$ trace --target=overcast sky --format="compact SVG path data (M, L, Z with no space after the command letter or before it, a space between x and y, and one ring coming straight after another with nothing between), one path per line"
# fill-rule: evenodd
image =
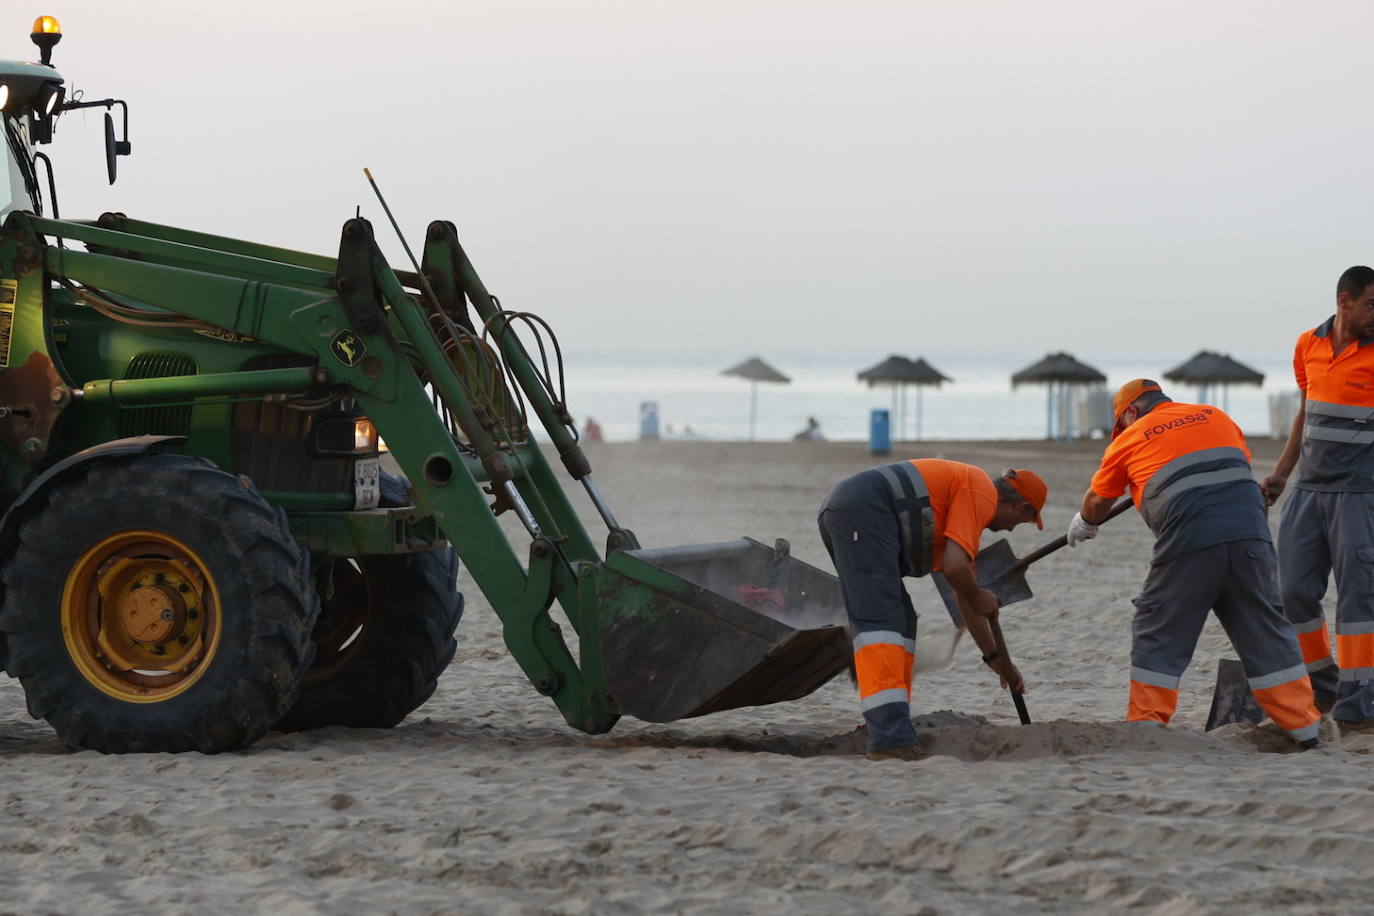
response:
M1349 264L1374 262L1369 227L1374 139L1367 46L1374 19L1369 2L873 2L604 2L235 2L218 5L83 0L4 9L0 57L34 58L27 35L34 15L57 14L66 33L53 58L72 89L129 100L133 150L114 189L104 186L99 113L73 112L60 122L54 148L63 216L88 217L113 208L147 219L314 251L335 252L339 227L358 204L389 241L391 235L361 172L370 166L414 247L431 218L452 219L485 282L509 307L534 310L552 321L568 346L605 352L940 353L1199 349L1288 352L1297 333L1330 314L1336 277Z

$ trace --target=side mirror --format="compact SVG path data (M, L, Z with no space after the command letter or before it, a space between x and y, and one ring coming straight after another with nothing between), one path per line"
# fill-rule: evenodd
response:
M131 143L127 140L116 140L114 124L111 113L107 112L104 116L105 136L105 145L107 172L110 186L114 184L117 176L117 157L131 155ZM125 124L125 134L127 138L127 111L126 109ZM114 104L123 104L121 101Z
M110 186L115 183L117 175L117 144L113 119L110 113L106 112L104 116L105 152L108 179Z

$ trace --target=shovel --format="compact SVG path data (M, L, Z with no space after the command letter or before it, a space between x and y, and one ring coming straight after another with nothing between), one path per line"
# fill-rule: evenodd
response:
M1062 535L1022 558L1015 556L1008 541L1003 539L980 551L975 559L978 584L996 595L1003 607L1029 598L1033 595L1025 577L1026 567L1067 545L1067 535ZM1117 503L1099 525L1112 519L1131 508L1133 502L1127 498Z
M1010 662L1009 652L997 617L994 615L989 621L990 626L995 642L997 650L1002 658ZM1012 689L1009 684L1008 688L1011 693L1021 725L1029 725L1031 721L1025 701L1023 693Z
M1210 731L1227 724L1242 722L1256 725L1265 717L1254 697L1241 662L1234 659L1224 658L1219 660L1213 700L1204 731Z

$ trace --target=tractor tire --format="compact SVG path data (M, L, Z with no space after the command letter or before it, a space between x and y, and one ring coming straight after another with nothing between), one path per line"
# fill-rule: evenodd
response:
M321 596L321 615L314 634L316 648L315 665L306 673L294 706L273 726L280 731L299 731L333 725L361 728L388 728L396 725L433 695L439 677L451 661L457 646L454 633L463 612L463 596L455 588L459 562L454 550L447 548L404 555L321 559L316 580Z
M207 460L167 454L97 462L56 485L20 527L18 545L0 572L5 588L0 624L8 646L8 673L22 682L30 715L48 720L64 744L108 753L197 751L212 753L243 748L262 736L290 705L315 650L310 637L319 608L310 584L307 554L292 540L285 513L267 504L249 481L226 473Z

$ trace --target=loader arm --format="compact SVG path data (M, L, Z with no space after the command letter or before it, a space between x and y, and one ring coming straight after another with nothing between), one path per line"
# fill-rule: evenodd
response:
M411 481L417 512L433 517L502 622L505 644L537 691L551 697L568 723L591 734L607 731L622 713L658 722L804 696L846 668L850 651L837 580L779 551L748 540L646 551L615 518L595 485L568 409L513 329L525 316L503 310L478 277L449 222L430 224L420 273L398 273L388 266L365 219L345 222L336 259L105 215L97 223L49 220L15 212L0 232L0 260L15 265L17 350L53 353L52 370L72 388L54 387L51 411L130 398L291 397L346 393L366 413ZM294 354L308 366L135 379L71 379L53 348L45 294L54 279L71 286L72 296L103 296L169 313ZM567 472L584 487L609 532L604 560L526 424L506 381L511 381L550 438ZM496 517L513 510L530 536L525 565ZM740 585L766 586L779 605L771 611L748 604ZM576 659L549 613L556 600L578 636ZM37 465L48 445L40 441L26 458Z
M580 561L596 561L596 554L565 498L550 509L550 494L562 496L538 447L531 442L500 450L473 406L478 400L452 371L417 302L405 292L360 221L349 221L369 255L369 284L378 283L377 328L373 334L358 334L331 284L335 277L319 270L162 239L147 239L96 227L13 214L5 225L9 243L29 247L31 255L19 277L19 298L40 299L49 277L61 278L172 312L315 359L315 386L348 386L413 484L419 500L464 559L470 575L502 619L506 645L538 691L551 697L569 723L593 734L609 729L617 717L600 683L587 682L547 611L557 597L574 625L595 615L578 605L587 596L563 551L572 551ZM526 506L540 533L531 542L528 573L496 520L481 484L494 476L499 494L503 476ZM476 460L449 434L392 329L393 324L406 334L405 342L416 350L476 451ZM78 396L114 397L119 383L86 382ZM102 253L45 245L45 234L88 243ZM169 396L184 391L185 380L159 380L158 392ZM210 270L159 263L158 259L214 267ZM362 346L349 353L339 344L357 340ZM278 283L253 278L275 274Z

